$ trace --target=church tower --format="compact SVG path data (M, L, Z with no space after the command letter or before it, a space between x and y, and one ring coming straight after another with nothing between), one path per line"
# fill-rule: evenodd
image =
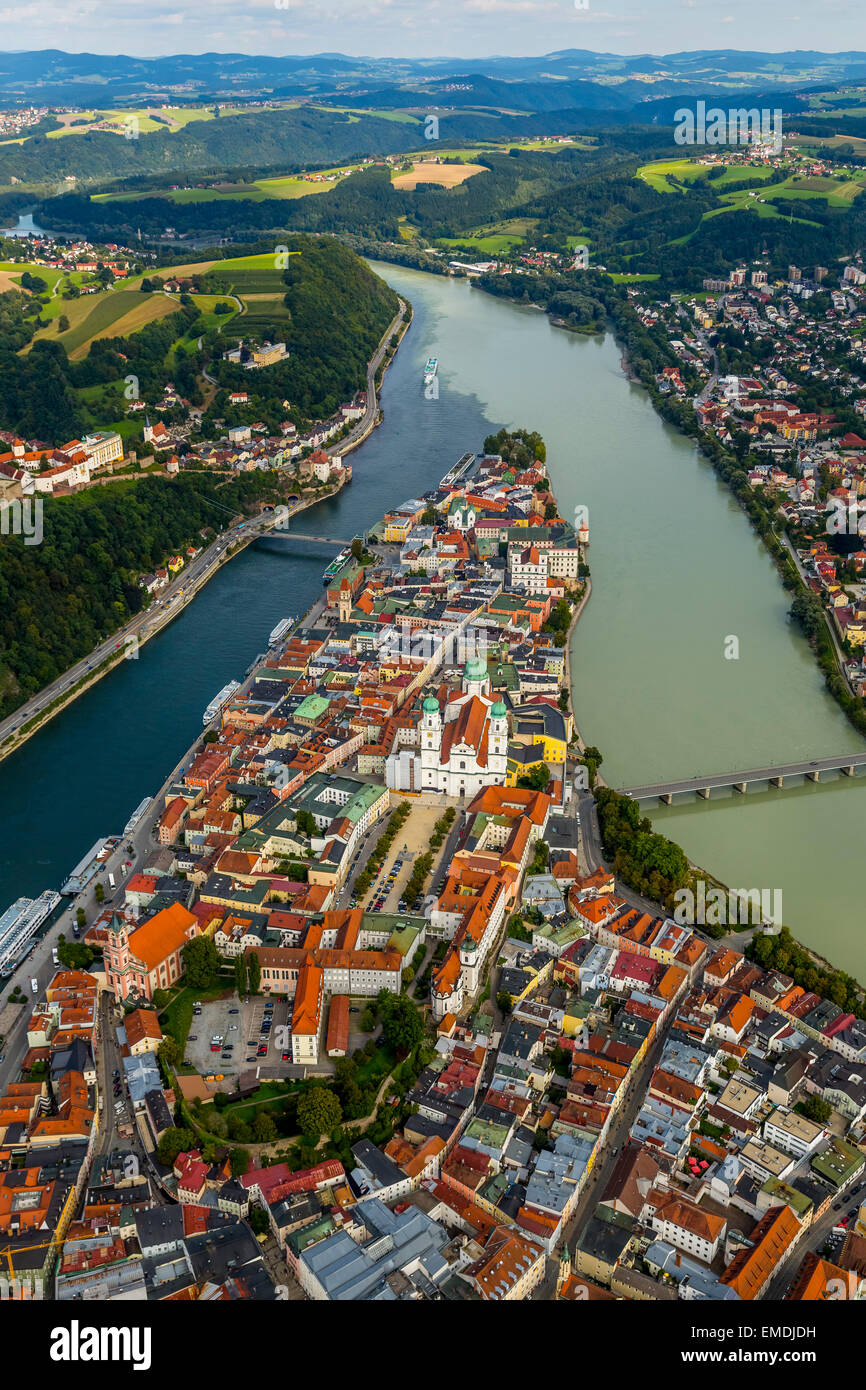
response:
M421 744L420 761L421 789L434 788L438 786L438 773L442 740L442 720L438 700L432 696L427 696L422 703L422 717L420 725L420 738Z
M507 709L503 701L497 699L490 711L488 747L488 764L491 774L501 777L504 783L507 772L508 742L508 728Z
M486 662L481 658L476 656L469 659L465 665L462 683L463 693L481 697L489 694L490 684L487 672Z

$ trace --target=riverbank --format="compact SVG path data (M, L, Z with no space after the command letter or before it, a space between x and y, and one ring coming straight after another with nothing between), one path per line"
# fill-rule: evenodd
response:
M165 630L224 567L259 536L258 531L241 536L191 584L182 582L176 593L168 595L170 606L148 623L146 612L122 628L109 635L108 641L116 642L115 651L65 691L60 691L48 705L5 736L0 744L0 763L21 748L26 742L124 661L136 658L141 646ZM387 328L367 368L368 412L358 431L325 451L332 457L339 458L355 449L367 440L382 420L382 413L378 406L378 391L412 320L412 306L401 297L399 311ZM344 474L337 484L300 500L290 511L293 516L339 493L347 482ZM32 695L23 708L45 698L46 692L63 683L67 676L66 671L55 682ZM95 654L90 652L74 664L79 666ZM399 337L389 352L390 341L396 332ZM221 542L218 536L212 545L218 550ZM19 709L6 718L13 719L21 713ZM207 550L202 558L207 562Z
M125 661L137 658L140 648L167 628L222 569L251 543L261 537L255 532L239 539L187 589L170 596L171 608L158 615L151 623L134 624L112 634L110 640L116 640L116 653L100 663L94 670L7 737L0 746L0 763L15 752L59 714L69 708L77 699ZM346 484L344 477L328 491L302 500L291 512L293 516L340 492ZM37 700L44 695L45 688L30 699Z

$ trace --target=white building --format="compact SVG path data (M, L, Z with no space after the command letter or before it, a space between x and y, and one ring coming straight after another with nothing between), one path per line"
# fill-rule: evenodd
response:
M489 682L485 662L480 658L471 658L465 668L461 695L449 700L443 717L437 698L429 695L423 702L420 729L420 752L413 753L406 749L389 755L386 764L386 784L390 789L439 791L453 797L473 796L483 788L492 785L504 785L507 773L508 721L505 703L489 699Z

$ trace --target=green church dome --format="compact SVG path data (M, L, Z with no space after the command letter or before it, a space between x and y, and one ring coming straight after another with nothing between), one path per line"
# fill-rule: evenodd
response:
M424 699L422 706L422 711L426 713L439 713L439 704L435 697L429 696Z
M491 717L496 718L501 718L507 716L507 709L505 703L498 699L491 709Z

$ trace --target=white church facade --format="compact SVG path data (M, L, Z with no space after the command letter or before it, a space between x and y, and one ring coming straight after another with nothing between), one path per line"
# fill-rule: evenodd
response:
M451 797L473 797L486 786L505 784L508 758L508 722L506 705L490 698L486 664L479 658L472 658L465 668L461 692L448 701L443 712L437 699L430 695L424 700L416 748L397 748L386 760L386 785L393 790L437 791Z

